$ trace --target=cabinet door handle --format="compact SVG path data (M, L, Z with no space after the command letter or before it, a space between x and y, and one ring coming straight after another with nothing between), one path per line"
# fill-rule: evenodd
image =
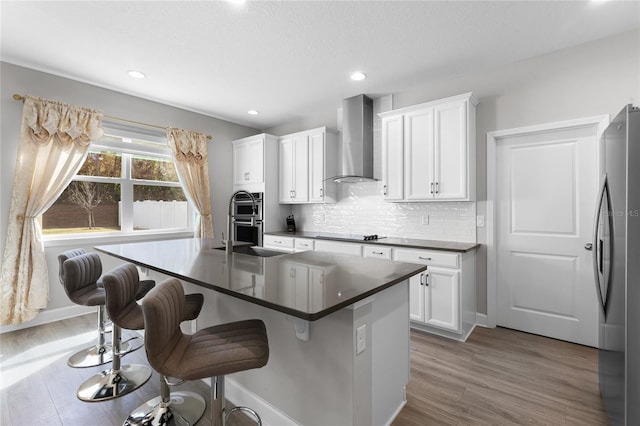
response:
M435 185L435 191L437 195L439 192L439 182L436 182Z
M323 197L324 196L323 192L323 188L320 188L320 197Z
M432 181L430 184L430 193L433 194L434 192L434 184Z
M387 193L387 185L385 185L387 184L383 185L383 195L385 195L386 197Z
M427 274L429 273L425 274L425 286L428 287L429 285L429 274Z
M278 244L282 244L282 241L274 240L273 243Z
M295 190L290 191L292 192L292 198L295 198Z
M419 256L418 258L422 260L432 261L431 260L433 259L430 257L425 257Z
M245 180L249 180L249 172L245 172L244 174L244 178Z
M384 253L380 251L372 251L372 254L381 255L385 254Z

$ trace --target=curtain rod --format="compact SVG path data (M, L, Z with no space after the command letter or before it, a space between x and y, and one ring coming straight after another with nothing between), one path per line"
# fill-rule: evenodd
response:
M137 121L122 118L108 115L104 114L103 116L110 119L135 124L166 130L169 127L165 127ZM13 99L19 101L23 101L24 103L25 98L23 95L17 94L13 94ZM212 139L212 135L206 135L207 139Z

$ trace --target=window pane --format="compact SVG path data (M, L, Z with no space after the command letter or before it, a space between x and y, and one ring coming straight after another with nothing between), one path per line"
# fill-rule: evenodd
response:
M134 201L133 224L134 230L162 229L173 228L187 228L189 211L187 200L181 187L171 187L148 185L134 185Z
M108 151L95 151L91 150L89 153L82 167L78 173L78 175L91 176L114 177L121 177L122 167L122 157L120 153Z
M133 179L151 180L169 182L178 182L178 177L172 160L163 158L134 155L132 157L132 169L131 174Z
M120 185L112 183L102 183L75 181L69 185L58 199L43 215L43 232L46 235L74 233L120 231L119 207L120 195Z

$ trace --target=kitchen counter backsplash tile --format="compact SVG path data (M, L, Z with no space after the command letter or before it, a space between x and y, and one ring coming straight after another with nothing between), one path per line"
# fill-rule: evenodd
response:
M366 182L354 184L340 184L338 188L339 200L334 204L321 204L299 205L293 208L298 229L307 232L325 232L347 234L377 234L381 236L473 243L477 242L476 237L476 202L416 203L389 203L384 201L381 182ZM423 224L424 216L428 216L428 224Z

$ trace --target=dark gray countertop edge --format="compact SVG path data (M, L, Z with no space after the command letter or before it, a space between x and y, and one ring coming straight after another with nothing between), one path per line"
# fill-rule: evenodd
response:
M99 246L93 247L98 251L123 260L187 282L225 294L258 305L308 321L316 321L335 312L376 294L392 286L408 279L418 273L427 270L427 266L420 267L416 263L417 270L409 274L404 275L377 287L371 290L360 294L328 308L317 312L311 313L303 312L277 304L257 298L219 286L159 268L144 262L134 261L124 256L109 251Z
M452 242L432 240L409 239L390 237L377 240L369 240L367 241L355 239L320 236L313 232L297 231L298 232L276 231L264 232L265 235L284 236L296 238L303 238L321 240L326 240L348 242L352 242L370 245L378 245L407 248L424 249L458 252L462 253L476 249L481 244L473 243L468 243Z

